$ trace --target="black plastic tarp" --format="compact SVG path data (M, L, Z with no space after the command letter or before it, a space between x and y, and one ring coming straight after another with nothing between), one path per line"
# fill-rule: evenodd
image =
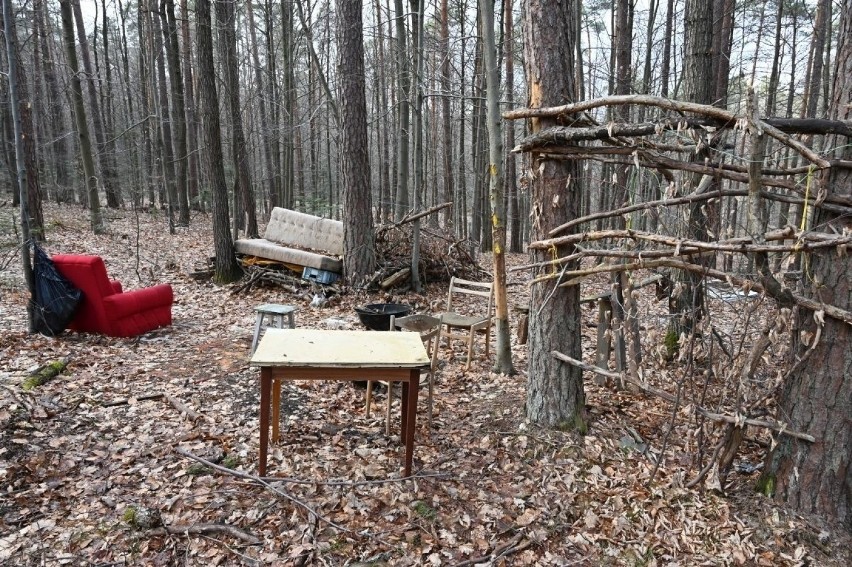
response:
M73 319L77 309L83 297L82 291L77 288L58 271L54 263L43 249L34 243L34 263L33 267L34 291L32 301L34 328L36 332L49 336L55 336L63 332Z

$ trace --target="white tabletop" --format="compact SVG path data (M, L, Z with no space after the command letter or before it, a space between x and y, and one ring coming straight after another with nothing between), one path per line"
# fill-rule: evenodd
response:
M392 367L399 368L416 368L430 365L430 360L418 333L409 332L300 329L278 329L272 328L267 330L250 360L250 366L268 366L370 368Z

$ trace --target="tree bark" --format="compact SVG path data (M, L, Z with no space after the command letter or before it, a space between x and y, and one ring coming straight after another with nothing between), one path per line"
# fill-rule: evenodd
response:
M76 124L88 201L90 212L90 226L94 234L100 234L105 230L99 201L97 179L82 91L79 75L79 65L76 52L73 10L70 0L60 0L61 17L63 28L63 36L66 53L66 59L69 66L74 119Z
M214 64L210 0L196 0L196 34L199 75L200 106L203 129L206 164L210 179L213 210L213 228L215 259L214 264L214 281L221 284L233 282L241 277L242 270L236 259L235 251L229 229L230 225L227 189L224 170L219 113L219 106L215 80L216 75Z
M244 214L246 218L245 230L247 238L257 238L258 233L256 205L249 166L249 157L243 127L239 88L239 76L236 51L235 10L235 0L216 0L216 14L219 27L219 47L221 51L224 68L225 90L230 111L234 165L236 176L236 185L243 211L235 211L235 215Z
M506 260L505 256L506 234L506 211L504 197L503 149L500 110L500 91L499 68L497 60L497 49L494 36L494 13L493 0L479 0L479 8L483 34L483 55L486 84L486 122L489 146L489 194L491 210L491 225L493 248L493 277L495 297L495 315L496 337L494 371L506 375L515 373L512 364L506 280Z
M339 21L339 58L338 74L340 82L342 130L340 145L344 183L343 198L344 245L344 273L350 284L360 284L372 275L375 265L375 247L369 174L369 161L367 137L367 117L362 22L362 0L336 0Z
M582 372L577 368L561 364L550 355L552 351L559 350L577 358L581 358L579 287L557 288L556 281L531 288L528 380L526 409L528 418L535 423L548 426L567 426L585 430ZM576 14L574 1L548 0L525 0L523 7L523 25L526 73L530 106L539 107L562 103L575 97L573 58L576 27L573 20ZM533 154L534 170L538 173L531 182L532 204L532 228L534 240L545 236L550 227L558 226L577 216L581 190L578 172L575 163L544 160L540 154ZM555 118L541 118L530 121L533 133L555 124ZM549 251L533 251L533 261L548 260ZM558 255L570 254L571 246L555 250Z
M801 511L816 514L842 523L848 531L852 526L852 427L852 326L829 317L822 322L819 314L800 308L798 313L801 329L795 340L793 352L798 361L808 356L809 361L795 364L794 369L783 385L778 401L780 416L792 429L809 433L818 440L808 444L783 435L768 458L761 480L761 489ZM803 278L806 296L848 310L852 305L852 262L846 257L839 261L834 252L811 255L802 264L810 277ZM842 1L830 116L837 119L852 119L852 0ZM827 171L822 180L824 190L839 196L852 198L852 170L835 168ZM848 218L825 211L816 211L814 225L827 232L848 230ZM825 147L836 148L834 156L852 160L852 150L843 138L836 137Z
M514 122L507 122L505 132L505 161L504 174L506 190L508 197L508 218L511 222L511 227L509 239L509 252L520 253L523 249L523 223L520 217L517 178L516 155L511 151L515 144L515 127ZM514 38L513 1L505 1L504 28L504 49L506 94L505 99L509 108L514 107ZM578 77L582 77L582 67L578 62L579 70ZM580 0L576 3L579 7ZM580 50L577 57L581 55Z
M174 147L174 157L176 165L176 195L178 210L178 216L177 225L182 226L189 226L188 171L188 153L184 83L182 78L181 61L178 37L177 22L173 0L162 0L160 5L162 24L162 31L168 63L172 100L171 111L171 120L173 125Z
M117 195L115 183L115 176L114 155L108 152L102 114L95 83L95 77L92 67L85 27L80 6L79 0L73 0L73 11L77 29L77 34L83 66L85 72L92 122L94 129L102 180L107 200L107 207L118 207L119 200Z

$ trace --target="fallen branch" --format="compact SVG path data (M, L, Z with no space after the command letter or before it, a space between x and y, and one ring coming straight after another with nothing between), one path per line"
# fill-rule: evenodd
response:
M261 540L237 527L228 525L209 523L207 524L179 525L164 526L154 529L147 533L152 536L175 535L199 535L222 534L230 536L243 541L250 545L259 545Z
M354 533L352 530L338 524L316 511L313 507L285 492L275 487L269 482L258 476L248 474L221 466L193 454L177 446L175 450L178 454L203 464L215 470L246 480L259 484L272 492L297 506L330 526L347 533Z
M424 217L435 213L445 208L453 206L453 202L447 202L432 207L422 212L405 217L391 226L393 229Z
M122 405L128 405L133 400L138 401L142 401L155 400L162 399L165 395L161 393L151 394L135 397L114 400L101 403L101 407L114 407Z
M473 558L456 564L456 567L466 567L483 563L494 564L497 560L526 549L532 544L528 541L521 545L519 544L523 538L523 533L518 533L508 542L496 547L489 555Z
M198 421L201 417L201 415L194 411L172 396L166 394L164 396L166 399L179 413L184 414L192 421Z
M768 429L799 439L815 443L815 438L809 434L788 430L785 424L749 418L741 415L734 416L712 412L696 405L692 405L694 411L715 422L722 422L740 425L745 424ZM551 354L554 358L586 371L592 372L616 380L622 380L632 383L647 393L661 398L673 403L677 401L676 396L635 379L626 374L607 371L568 356L557 351L552 351Z
M65 358L51 362L38 368L29 375L23 382L22 387L23 391L28 391L45 384L63 372L72 358L66 356Z

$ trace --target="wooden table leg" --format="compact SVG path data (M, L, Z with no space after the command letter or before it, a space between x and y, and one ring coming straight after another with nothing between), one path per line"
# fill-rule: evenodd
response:
M420 372L419 368L410 370L410 377L408 382L404 384L408 391L403 393L403 398L406 402L407 410L405 416L405 432L404 439L406 448L405 459L404 476L410 476L413 462L414 438L416 423L418 395L419 388Z
M408 399L409 386L408 382L402 382L402 389L400 401L401 412L400 433L400 439L404 444L407 437L406 438L408 410L409 412ZM388 382L391 384L394 382Z
M272 406L271 410L272 420L272 443L277 443L279 439L280 429L280 409L281 387L281 378L274 378L272 381Z
M260 452L258 469L260 476L265 476L266 472L268 441L269 435L270 401L270 393L272 384L271 368L265 367L261 368L260 383Z

